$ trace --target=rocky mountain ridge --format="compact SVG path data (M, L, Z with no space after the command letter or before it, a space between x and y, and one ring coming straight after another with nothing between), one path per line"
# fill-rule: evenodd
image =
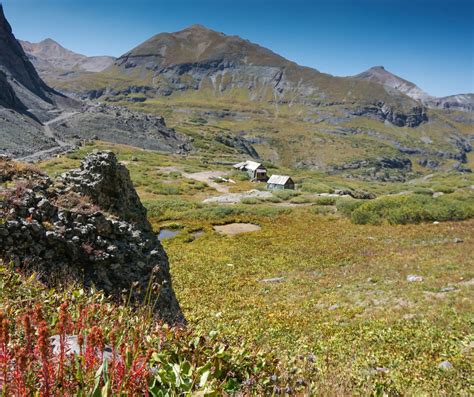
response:
M388 71L382 66L375 66L353 77L362 80L374 82L403 93L412 98L419 101L427 107L445 109L456 109L470 112L474 111L474 94L461 94L442 97L435 97L425 92L415 84L404 79Z
M260 101L277 105L302 105L310 107L341 105L363 109L391 123L394 119L405 126L404 120L410 118L409 126L416 126L427 120L419 103L397 91L387 92L382 85L357 79L337 77L321 73L315 69L298 65L265 48L236 36L228 36L196 24L179 32L158 34L120 57L106 71L71 80L62 88L80 94L87 99L107 98L111 100L115 97L140 98L170 96L174 94L196 92L217 97L243 95L251 102ZM392 118L391 114L400 114L405 116Z
M130 296L133 302L153 305L157 317L172 324L185 322L172 288L167 256L146 218L146 212L131 182L127 168L119 164L113 152L96 152L84 158L79 169L66 173L56 180L52 180L32 169L21 167L9 160L0 159L1 181L10 183L0 193L3 197L0 206L0 214L4 222L0 223L0 251L2 259L27 272L36 272L41 280L49 285L64 284L72 281L90 287L100 288L117 300L122 299L122 295Z

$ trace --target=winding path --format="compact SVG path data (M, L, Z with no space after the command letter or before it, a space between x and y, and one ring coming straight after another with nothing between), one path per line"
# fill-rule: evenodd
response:
M52 139L56 142L57 146L47 149L36 152L24 157L18 158L16 160L28 162L32 162L37 161L55 154L59 154L72 147L68 143L61 140L55 136L50 126L51 125L57 122L65 120L73 116L79 112L65 112L55 118L44 123L43 126L44 135Z
M56 137L50 127L50 125L60 121L66 120L67 119L78 113L79 112L66 112L53 119L48 121L43 124L44 129L44 133L46 136L51 138L55 140L58 145L63 147L68 145L67 143L63 141Z

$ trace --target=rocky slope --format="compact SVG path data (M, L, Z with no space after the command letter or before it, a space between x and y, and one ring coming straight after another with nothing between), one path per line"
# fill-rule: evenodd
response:
M189 151L191 147L187 138L166 127L163 118L111 107L90 106L80 101L72 99L53 90L42 80L13 34L12 30L0 5L0 154L9 154L27 160L34 160L68 150L85 139L95 138L152 149L178 153ZM89 63L76 54L70 53L56 45L51 43L44 43L44 52L37 47L37 54L49 59L51 65L79 65L84 69L97 69L98 65ZM60 59L64 54L65 58L61 64Z
M2 6L0 4L0 72L3 76L0 81L4 90L9 91L9 96L15 95L9 102L2 101L1 105L8 107L20 113L36 117L39 120L47 120L49 117L48 112L58 106L69 104L74 105L72 101L57 92L45 84L38 74L13 34L11 27L5 17Z
M131 295L133 302L151 304L158 317L170 323L179 323L185 321L173 291L167 256L146 218L146 212L131 182L127 168L119 164L114 154L110 152L99 152L90 155L83 160L79 169L71 171L54 181L35 171L4 159L0 159L1 182L9 181L8 187L0 191L2 198L0 209L0 258L27 272L36 271L39 277L50 286L74 281L88 287L96 286L117 299Z
M47 81L80 75L85 72L99 72L107 68L114 62L115 58L110 56L96 56L88 57L84 55L76 53L65 48L55 41L49 38L37 43L33 43L26 41L19 40L20 44L41 77Z
M46 150L56 145L55 140L44 135L41 122L52 118L51 112L59 106L74 103L47 86L38 75L35 69L14 37L11 27L5 17L2 6L0 4L0 153L8 153L23 152L22 147L27 145L38 150Z
M443 97L434 97L425 92L413 83L406 80L388 71L382 66L377 66L371 68L364 72L353 77L358 79L377 83L405 94L410 97L421 102L426 106L433 108L450 109L456 109L466 111L474 111L474 94L462 94Z

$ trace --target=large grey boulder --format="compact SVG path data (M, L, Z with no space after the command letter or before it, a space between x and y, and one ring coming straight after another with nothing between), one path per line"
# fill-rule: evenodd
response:
M93 203L110 213L119 216L124 220L132 223L144 230L151 230L151 227L146 217L146 210L142 204L131 181L129 173L126 167L119 163L114 153L109 151L95 152L83 159L79 168L66 173L62 175L65 183L72 189L77 192L90 198Z

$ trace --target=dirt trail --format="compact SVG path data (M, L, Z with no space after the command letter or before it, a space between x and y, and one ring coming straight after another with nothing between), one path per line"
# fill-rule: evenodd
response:
M205 183L216 190L221 193L229 193L229 187L218 183L213 181L212 178L222 177L227 174L227 172L221 171L202 171L204 172L190 173L181 173L184 177Z
M49 137L55 140L58 145L63 147L68 145L67 143L63 141L56 137L51 129L50 125L51 125L57 122L65 120L69 118L78 113L79 112L65 112L67 113L63 113L57 117L44 123L44 134Z
M183 177L206 183L209 186L221 193L229 193L229 187L218 183L213 181L213 178L217 178L225 176L229 172L221 171L204 171L193 173L187 173L183 171L180 167L172 166L165 166L156 168L160 171L169 172L180 172Z
M53 119L48 121L43 124L44 135L54 140L58 146L53 147L45 150L38 151L30 155L16 159L20 161L31 162L38 161L42 159L50 157L54 155L62 153L68 149L72 148L72 145L65 142L56 137L51 129L50 125L60 121L65 120L69 118L78 113L79 112L66 112Z

